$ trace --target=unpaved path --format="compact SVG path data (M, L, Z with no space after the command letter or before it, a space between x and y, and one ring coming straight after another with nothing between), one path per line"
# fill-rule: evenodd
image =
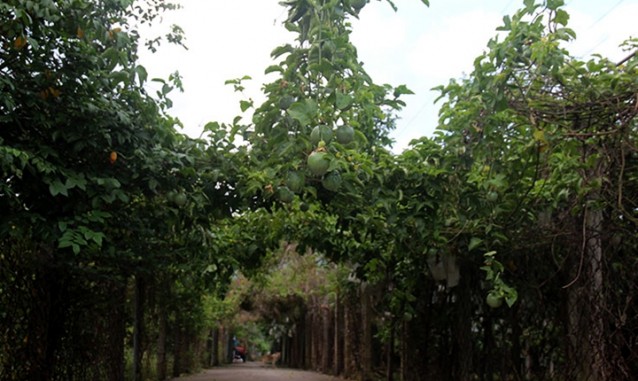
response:
M314 372L283 368L274 368L270 365L266 366L259 362L249 362L245 363L235 363L225 366L208 369L194 375L173 379L173 381L276 381L282 380L287 381L343 381L343 379Z

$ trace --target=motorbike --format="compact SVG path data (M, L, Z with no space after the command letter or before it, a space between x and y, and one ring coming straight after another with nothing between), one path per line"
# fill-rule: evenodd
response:
M246 351L247 353L246 347L239 345L238 345L233 348L233 358L236 360L241 360L242 362L246 362Z

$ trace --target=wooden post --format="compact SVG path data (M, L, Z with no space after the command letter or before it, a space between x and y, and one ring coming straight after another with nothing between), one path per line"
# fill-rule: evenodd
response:
M215 327L212 331L212 347L210 363L211 366L218 366L219 364L219 347L220 329L219 327Z
M343 334L344 329L343 316L343 307L340 294L341 293L337 292L335 303L334 316L334 335L333 346L334 348L333 373L336 377L341 374L343 370L344 351L343 349L344 345Z
M134 381L142 381L142 338L144 334L144 324L143 320L144 316L143 310L144 306L144 282L140 275L135 277L134 298L134 316L133 339L133 377Z
M327 306L322 306L323 333L321 350L322 354L321 371L324 373L328 373L330 368L331 358L330 353L331 345L332 341L330 336L331 320L331 309Z
M157 375L157 379L160 381L166 380L167 376L167 362L166 353L167 331L167 313L162 299L158 305L159 311L158 333L157 348L157 363L156 367Z
M372 347L373 343L372 332L372 313L369 288L367 284L364 283L361 288L361 295L362 333L362 337L360 349L361 349L361 356L362 380L367 381L372 379Z

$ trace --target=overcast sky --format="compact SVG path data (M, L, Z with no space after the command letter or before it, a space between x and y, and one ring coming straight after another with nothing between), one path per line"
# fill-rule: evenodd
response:
M386 2L373 0L361 11L360 20L353 20L352 41L357 48L360 60L376 84L406 85L417 94L404 97L408 105L401 113L396 129L391 135L395 140L394 152L401 152L413 138L432 135L437 123L438 104L432 104L437 94L429 90L471 71L473 59L481 53L506 14L512 14L522 6L523 0L431 0L429 9L419 0L394 0L399 9L396 14ZM208 121L229 122L240 113L239 100L249 96L259 104L264 98L260 86L275 79L263 75L264 69L271 64L270 53L275 47L293 40L294 36L282 26L287 11L275 0L179 0L184 8L167 16L164 25L175 23L184 28L188 50L163 46L157 54L142 54L142 62L147 68L151 77L165 77L176 70L182 75L185 93L171 95L175 105L171 112L185 124L184 132L193 137L198 137ZM577 40L568 47L573 56L582 57L598 52L617 62L628 55L617 47L625 38L638 36L638 0L567 0L566 10L571 17L569 26L577 32ZM234 93L232 87L224 85L224 80L245 76L252 76L243 96Z

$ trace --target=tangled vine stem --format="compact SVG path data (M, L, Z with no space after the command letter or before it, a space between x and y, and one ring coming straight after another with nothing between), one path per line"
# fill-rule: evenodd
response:
M626 57L617 63L616 66L620 66L634 57L638 54L638 50L636 50L634 51Z

